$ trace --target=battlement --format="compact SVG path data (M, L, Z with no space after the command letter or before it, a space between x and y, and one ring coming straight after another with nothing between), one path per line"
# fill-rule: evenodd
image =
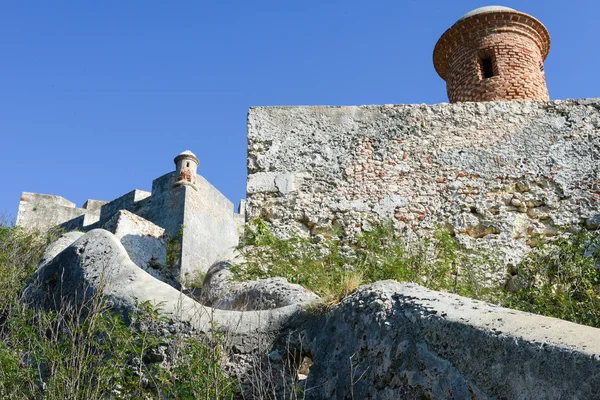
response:
M124 232L128 251L136 252L138 247L147 240L135 242L130 236L137 236L141 240L151 232L163 232L154 239L161 241L164 251L154 254L150 251L153 265L179 271L173 279L182 281L198 272L204 272L215 262L231 256L234 248L238 244L239 228L244 219L234 212L232 203L204 178L196 173L199 162L195 155L188 150L175 157L176 170L153 180L152 192L135 189L111 201L87 200L82 208L77 208L74 203L60 196L23 192L19 206L17 225L25 228L46 231L53 229L68 231L86 231L101 228L115 232ZM171 265L167 265L166 248L170 245L176 254L171 257ZM147 225L157 225L149 230ZM150 245L157 249L157 242ZM124 230L120 223L129 228ZM139 229L143 224L145 229Z

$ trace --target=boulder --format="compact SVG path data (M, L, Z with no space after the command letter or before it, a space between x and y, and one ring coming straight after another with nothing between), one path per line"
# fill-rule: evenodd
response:
M78 307L92 299L101 297L107 300L114 310L124 315L127 321L130 313L136 310L136 303L148 301L160 307L160 313L168 318L187 324L197 331L212 334L216 325L227 334L228 340L239 352L250 352L269 345L270 341L282 328L292 315L301 311L301 305L291 305L271 310L247 313L243 312L218 310L203 306L166 283L157 279L133 263L123 245L115 235L105 230L95 229L85 234L38 268L24 292L24 301L33 306L54 310Z
M382 281L361 287L332 310L323 314L301 315L289 324L296 330L283 336L271 352L278 351L284 360L295 359L306 378L301 382L308 399L339 398L374 399L426 398L437 399L588 399L597 398L600 385L600 329L584 326L561 320L504 308L452 294L433 291L415 284L392 281Z
M247 311L273 309L294 304L308 304L319 301L319 296L299 285L290 283L284 278L279 277L241 282L235 281L229 267L229 262L223 261L214 264L208 271L203 284L199 301L203 304L217 309Z
M47 247L44 251L38 265L38 269L41 268L49 262L53 260L58 254L68 247L83 235L83 232L74 231L65 233Z

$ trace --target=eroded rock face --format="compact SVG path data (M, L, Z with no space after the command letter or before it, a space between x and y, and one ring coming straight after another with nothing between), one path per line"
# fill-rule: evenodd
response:
M60 253L66 248L70 246L74 242L80 238L84 234L81 232L67 232L60 237L46 248L43 253L38 266L38 269L41 268L51 261Z
M296 304L269 310L245 312L221 310L204 306L150 275L132 262L118 238L104 230L93 230L79 237L68 237L48 249L47 256L26 289L24 299L32 305L52 309L76 305L95 296L105 297L115 309L126 316L135 309L135 299L162 305L161 314L196 331L210 334L216 326L223 331L235 354L234 371L251 380L253 375L263 387L276 387L283 365L292 366L295 373L287 377L289 383L302 387L307 398L319 399L328 398L392 399L405 398L476 399L499 398L522 399L595 399L600 385L600 330L559 320L502 308L455 295L428 290L415 284L385 281L363 286L333 309L325 313L305 312ZM226 269L216 270L223 282L227 282Z
M284 278L273 278L241 282L234 281L228 262L220 262L213 265L209 270L205 278L200 299L201 304L219 309L244 311L273 309L296 304L303 304L307 305L318 301L320 297L299 285L290 283Z
M106 230L95 229L82 236L42 265L33 276L24 293L24 301L32 306L55 310L64 307L75 307L96 296L104 297L114 309L126 317L136 309L136 302L150 301L153 305L161 304L161 313L169 318L186 324L197 331L210 334L216 325L223 328L227 333L229 342L241 353L251 352L268 346L290 316L300 311L300 305L292 305L276 309L249 313L219 310L203 306L166 283L155 278L132 262L127 252L117 237Z
M303 385L307 398L318 399L328 398L393 399L405 398L460 399L490 399L494 398L529 399L598 398L600 358L600 330L560 320L503 308L455 295L428 290L416 284L384 281L362 287L333 310L323 315L304 316L290 323L294 330L280 340L275 348L284 360L290 351L310 358L312 364Z

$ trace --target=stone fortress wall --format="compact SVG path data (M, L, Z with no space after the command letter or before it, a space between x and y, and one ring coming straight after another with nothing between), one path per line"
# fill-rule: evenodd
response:
M230 258L238 241L240 227L244 218L233 211L233 204L204 178L195 172L199 161L190 151L181 153L175 160L177 170L154 179L151 192L135 190L109 202L89 199L82 208L76 208L75 204L59 196L24 192L21 198L16 224L25 228L46 231L51 229L88 231L98 228L108 229L117 235L137 264L157 277L175 284L193 278L198 273L205 273L214 262ZM170 246L174 256L167 266L167 251ZM152 254L151 259L139 259L138 254Z
M298 336L298 346L315 360L307 373L308 397L405 398L598 398L598 330L564 321L506 309L454 295L428 290L413 284L384 281L361 287L328 313L302 312L300 303L247 312L205 307L175 290L192 274L205 271L213 262L230 255L244 220L263 217L280 237L298 234L319 238L340 232L357 233L377 221L390 220L407 235L430 236L440 227L448 229L464 244L499 250L504 264L516 263L538 242L581 226L591 230L600 228L600 99L507 102L502 100L548 100L542 63L550 44L544 26L532 17L505 7L491 6L469 12L440 38L434 57L437 71L447 82L451 104L342 107L251 107L248 116L248 165L247 198L235 215L231 203L195 171L199 160L189 151L175 157L176 170L153 181L152 192L135 190L110 202L88 200L81 209L62 197L23 192L16 224L38 229L94 230L86 234L70 233L52 245L40 267L63 272L67 280L87 278L92 287L101 288L118 304L134 306L135 300L161 303L167 316L177 316L203 332L211 332L215 323L229 332L239 353L255 351L258 343L280 336L265 353L273 360L290 350L290 338ZM216 279L214 290L235 299L235 287L218 280L221 264L206 280ZM277 279L272 286L247 286L271 302L283 283ZM52 277L39 290L44 295L58 296ZM98 270L125 277L100 284ZM177 266L168 266L168 250L177 255ZM79 282L60 282L63 287L81 287ZM482 103L457 102L499 100Z
M248 117L249 152L246 209L249 219L263 217L279 235L327 235L340 227L352 234L368 226L371 220L392 220L399 229L408 229L420 235L431 235L438 226L449 228L463 243L501 250L504 263L516 263L538 240L557 235L563 230L583 225L590 229L597 229L600 223L600 99L541 102L497 102L424 105L397 105L346 107L259 107L250 109Z
M539 241L581 225L594 230L599 226L600 187L598 182L600 107L599 100L549 101L543 64L550 50L550 36L542 23L528 14L503 6L487 6L468 12L443 34L435 46L433 57L435 69L446 82L450 104L343 107L259 107L251 109L248 116L249 150L247 192L247 216L266 218L281 237L298 233L312 236L327 235L341 228L348 233L359 232L373 222L391 219L398 228L428 237L438 228L447 228L466 245L497 249L504 264L516 263Z
M298 334L300 345L315 360L307 376L312 398L349 397L366 398L429 397L436 398L597 398L599 349L597 329L486 304L463 297L431 291L412 284L384 281L361 287L329 313L302 313L299 303L246 313L202 306L176 290L192 274L205 271L213 262L230 255L244 220L263 217L280 237L298 234L319 238L343 231L354 233L370 228L371 223L388 219L407 235L430 236L439 228L449 229L463 244L498 250L504 264L517 263L536 243L580 227L592 230L600 228L600 99L507 102L503 100L548 100L542 63L548 52L549 39L541 22L503 6L479 8L461 18L440 40L434 56L437 71L447 82L451 104L342 107L254 107L248 113L248 165L247 198L236 215L230 202L195 171L199 160L188 151L175 158L176 170L153 181L151 193L136 190L110 202L88 200L81 209L62 197L23 192L17 225L45 230L58 226L68 230L94 230L86 234L71 233L54 244L55 257L42 263L42 268L78 270L62 276L79 279L83 276L96 280L103 274L80 274L79 270L105 270L127 279L112 280L104 290L119 304L134 304L134 300L160 302L171 317L176 313L203 332L216 323L234 335L237 351L255 351L256 340L279 336L287 340L274 343L267 354L283 354L290 349L290 338ZM215 288L235 298L235 289L217 280ZM167 249L177 255L177 267L168 267ZM52 278L40 293L55 295L50 288L57 283ZM352 373L353 358L358 355L359 376ZM259 295L273 296L274 288L254 291ZM497 100L483 103L458 102ZM143 273L136 265L161 281Z

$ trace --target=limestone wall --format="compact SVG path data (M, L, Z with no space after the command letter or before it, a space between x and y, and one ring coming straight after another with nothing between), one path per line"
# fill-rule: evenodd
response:
M71 221L73 226L71 230L78 229L86 224L91 224L98 220L100 214L98 210L89 210L85 208L76 208L76 204L60 196L27 192L23 192L19 205L17 220L17 225L25 228L46 231L58 225Z
M136 213L140 209L142 201L150 197L151 193L146 191L135 189L101 206L100 211L100 220L98 226L101 226L109 220L121 210L125 210Z
M238 243L239 238L237 221L234 215L233 204L204 178L198 174L197 179L197 190L190 187L186 187L182 249L182 279L186 280L194 278L195 271L205 273L214 262L232 258L234 248Z
M600 214L600 99L586 99L574 101L534 102L499 102L423 105L397 105L346 107L258 107L250 109L248 117L248 147L247 218L264 217L281 236L299 232L308 235L327 234L338 225L350 233L368 227L369 220L392 219L401 228L408 228L420 234L428 235L439 225L448 226L463 242L475 241L506 250L506 262L520 258L537 239L555 235L562 229L580 225L596 230Z
M165 231L172 248L173 257L168 266L172 275L178 280L184 281L198 277L197 271L204 274L213 263L233 256L233 249L238 243L242 217L238 214L234 214L232 203L202 176L196 175L196 185L183 185L175 184L179 174L172 172L153 180L152 192L134 190L109 202L89 200L85 203L84 208L76 208L75 204L61 197L24 192L20 203L17 224L22 227L39 229L45 231L57 227L66 231L81 230L87 231L97 228L107 229L115 232L122 212L127 211L135 215L131 219L136 221L135 226L146 220L156 225Z

